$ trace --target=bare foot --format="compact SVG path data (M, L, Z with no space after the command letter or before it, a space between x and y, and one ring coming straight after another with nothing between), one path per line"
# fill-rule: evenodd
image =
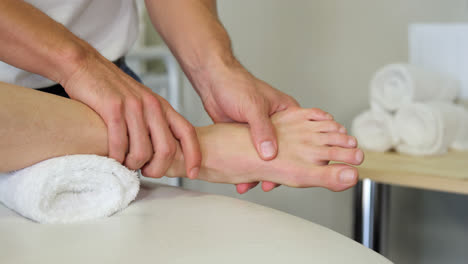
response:
M251 143L248 129L245 125L233 124L218 124L197 129L201 147L203 159L199 179L212 182L230 183L234 184L250 182L269 181L293 187L324 187L334 191L342 191L355 185L358 180L358 172L356 168L346 164L327 164L331 161L342 162L358 166L363 160L363 152L357 148L357 143L354 137L347 135L343 126L334 121L309 121L310 109L291 109L275 114L272 118L278 136L279 150L277 158L271 161L264 161L259 158Z

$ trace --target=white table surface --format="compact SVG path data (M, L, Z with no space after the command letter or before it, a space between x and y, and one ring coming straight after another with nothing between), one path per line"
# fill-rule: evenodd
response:
M266 207L240 200L216 195L199 193L162 185L148 184L140 192L137 199L124 211L106 219L63 225L38 224L19 216L0 204L0 263L49 263L178 263L203 264L218 263L357 263L391 263L385 258L342 235L303 219Z

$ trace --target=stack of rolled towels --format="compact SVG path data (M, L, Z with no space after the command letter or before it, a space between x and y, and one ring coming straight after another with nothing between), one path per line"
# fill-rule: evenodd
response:
M460 89L458 81L444 74L428 70L417 66L406 64L392 64L384 67L375 74L370 85L370 102L371 108L358 115L354 120L352 126L352 132L356 137L362 148L373 151L384 152L394 149L401 153L413 155L436 155L446 153L449 149L461 151L468 151L468 112L463 106L455 104Z

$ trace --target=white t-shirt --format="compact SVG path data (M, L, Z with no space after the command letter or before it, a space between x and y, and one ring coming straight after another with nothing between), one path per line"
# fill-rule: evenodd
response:
M138 35L138 15L136 4L133 0L25 0L29 3L39 9L53 19L67 27L74 34L88 42L105 57L111 61L114 61L126 54L134 43ZM54 82L41 76L16 68L0 61L0 81L30 88L39 88L51 86L55 84Z

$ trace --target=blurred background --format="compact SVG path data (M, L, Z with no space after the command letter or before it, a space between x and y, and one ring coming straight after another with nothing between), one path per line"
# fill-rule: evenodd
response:
M412 23L451 22L468 22L468 1L464 0L297 0L290 1L277 0L218 0L219 15L231 37L236 56L254 75L297 99L303 107L318 107L332 113L337 121L343 124L349 129L354 116L368 107L369 80L377 69L388 63L408 61L408 25ZM396 263L468 263L468 196L398 187L391 187L391 205L387 248L384 255ZM235 186L208 183L183 179L182 186L189 189L225 195L247 200L274 208L309 220L351 237L353 220L353 189L338 194L322 189L296 189L281 187L269 193L265 193L258 187L243 195L236 194ZM211 120L204 111L200 100L186 79L182 77L181 113L196 126L211 124ZM163 42L150 26L145 32L145 42L152 45ZM165 68L157 60L148 64L149 71L164 72Z

